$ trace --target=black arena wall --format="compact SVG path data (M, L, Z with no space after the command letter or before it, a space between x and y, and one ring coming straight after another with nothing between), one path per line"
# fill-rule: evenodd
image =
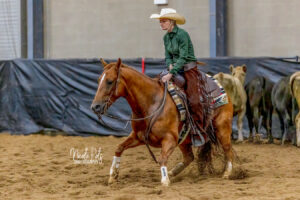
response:
M66 132L69 135L78 135L82 136L97 135L107 135L126 136L130 131L130 124L127 126L125 131L117 131L100 123L97 117L90 108L91 103L97 89L97 80L102 71L101 62L97 59L45 60L37 60L15 59L17 60L0 61L0 132L9 132L13 134L28 134L40 132L48 128ZM300 64L290 60L265 57L249 58L220 57L222 58L203 58L197 60L207 63L207 66L199 66L199 69L205 72L210 72L215 74L221 72L229 73L229 64L238 65L246 64L247 68L246 83L257 75L262 75L268 77L271 81L276 82L282 77L289 75L296 71L300 71ZM163 59L155 59L145 58L145 72L149 77L154 77L165 68L165 63ZM122 118L129 118L132 110L124 99L120 99L109 109L109 113ZM121 61L127 64L142 72L142 58L136 59L125 59ZM124 129L126 122L115 120L104 117L105 121L111 126L118 129ZM281 137L281 132L279 127L279 123L273 123L273 135L276 137ZM245 115L244 124L244 135L247 136L249 131ZM109 63L117 60L105 60ZM272 120L277 120L275 116ZM236 126L234 121L234 131Z

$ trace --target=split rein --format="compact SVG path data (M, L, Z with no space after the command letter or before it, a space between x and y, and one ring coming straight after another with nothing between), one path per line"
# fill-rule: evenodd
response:
M124 131L128 125L129 122L134 121L139 121L147 119L151 119L152 118L158 113L162 110L165 104L167 89L166 83L164 83L164 91L163 98L161 102L159 107L151 114L145 117L139 118L128 118L126 119L111 115L107 114L106 113L97 115L99 119L104 125L109 127L114 130L119 131ZM112 119L114 119L127 122L123 129L118 129L110 126L106 123L104 121L102 118L102 115L103 115ZM106 103L105 107L108 107L108 105L111 101L110 99L112 95L111 94L107 102Z

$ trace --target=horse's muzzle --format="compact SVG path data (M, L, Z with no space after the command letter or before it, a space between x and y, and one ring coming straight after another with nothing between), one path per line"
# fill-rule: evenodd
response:
M94 113L99 114L103 114L105 111L105 103L101 104L97 103L93 103L91 106L91 110L92 109Z

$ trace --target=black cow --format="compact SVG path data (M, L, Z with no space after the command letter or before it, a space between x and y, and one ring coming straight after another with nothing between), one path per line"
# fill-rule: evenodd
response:
M295 103L290 90L289 85L290 76L286 76L288 77L284 77L277 82L274 86L272 92L272 102L273 106L279 117L282 133L282 145L284 144L289 128L289 126L293 125L293 112L294 106L293 106Z
M271 143L273 142L272 131L271 133L272 123L272 115L273 109L271 97L271 92L274 84L268 79L262 76L258 76L253 79L247 84L245 88L247 95L247 105L246 103L247 109L246 114L248 121L250 133L249 138L251 142L258 132L260 127L259 123L261 116L263 121L262 125L264 126L267 131L268 142ZM256 129L253 131L253 127Z

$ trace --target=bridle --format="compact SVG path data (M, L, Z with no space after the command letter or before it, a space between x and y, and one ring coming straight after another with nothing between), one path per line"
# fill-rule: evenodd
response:
M158 163L155 156L151 150L149 146L149 142L148 140L151 129L155 122L157 118L161 113L164 107L166 100L167 88L167 84L165 81L164 86L164 93L159 107L152 113L151 114L141 118L129 118L125 119L118 117L112 115L106 114L106 112L108 108L113 102L111 99L113 95L113 94L117 95L117 87L120 81L121 67L121 65L118 70L117 80L116 81L112 89L111 90L109 98L105 101L104 112L103 114L97 113L96 114L102 124L116 131L124 131L130 121L139 121L147 119L149 119L149 124L147 127L145 137L145 142L148 149L152 157L156 163ZM114 128L109 125L102 119L102 115L103 115L110 118L115 119L122 121L128 121L123 129Z
M96 113L98 117L102 117L100 116L103 115L110 118L115 119L122 121L129 121L127 122L134 121L139 121L151 118L156 114L161 111L164 106L166 97L167 88L166 84L168 83L164 83L164 93L163 98L159 107L151 114L145 117L139 118L122 118L107 114L106 111L110 104L114 103L113 102L111 99L113 95L113 94L117 95L117 87L120 81L120 76L121 66L118 71L117 79L115 82L114 86L111 91L110 94L109 98L105 101L105 105L104 107L105 112L102 114ZM118 128L117 130L119 130Z

